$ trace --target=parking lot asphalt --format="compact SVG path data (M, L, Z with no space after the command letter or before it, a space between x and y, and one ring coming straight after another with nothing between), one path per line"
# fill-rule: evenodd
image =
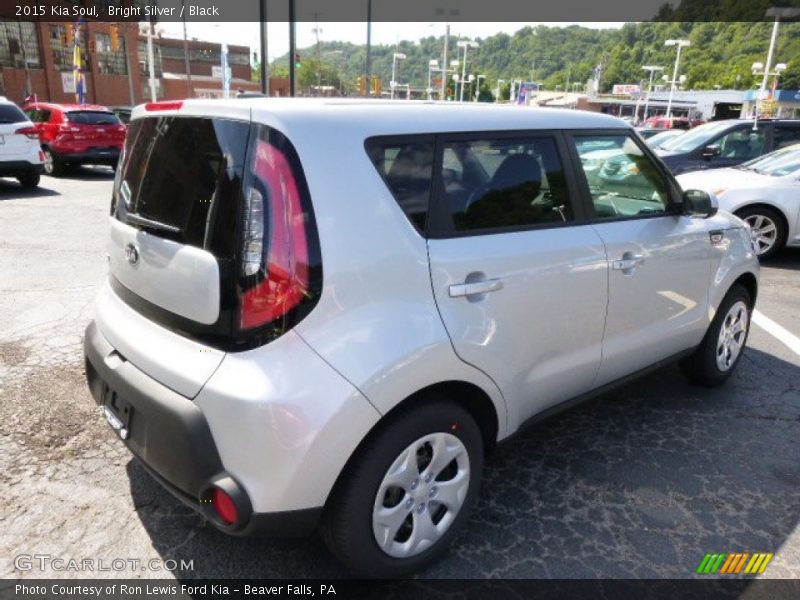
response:
M579 578L690 578L706 552L775 552L763 577L800 578L800 355L763 328L754 325L747 350L735 375L723 388L711 390L689 386L675 367L667 367L533 427L503 445L488 459L479 504L465 531L441 562L418 575L431 578L540 577ZM183 577L338 577L346 575L316 537L296 540L239 539L219 533L153 482L98 415L84 382L81 334L92 315L92 300L106 273L105 245L112 176L110 170L83 168L62 179L44 177L39 190L25 192L9 180L0 180L0 481L4 498L0 512L0 577L172 577L168 571L125 567L122 571L90 572L15 569L14 557L23 554L68 558L193 560L192 568L176 573ZM800 338L800 251L793 250L763 267L758 312Z

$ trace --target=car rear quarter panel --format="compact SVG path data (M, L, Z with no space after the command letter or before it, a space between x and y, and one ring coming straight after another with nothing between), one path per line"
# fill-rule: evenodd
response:
M363 133L345 128L332 133L329 125L316 127L311 116L309 123L283 131L296 147L306 175L319 231L323 260L323 292L317 308L294 329L321 357L364 394L381 414L385 414L418 390L443 381L463 381L479 386L489 397L498 416L498 439L507 436L506 407L499 389L484 373L460 360L455 353L436 307L431 287L426 240L415 230L393 198L366 154ZM283 124L264 117L267 124L283 130Z

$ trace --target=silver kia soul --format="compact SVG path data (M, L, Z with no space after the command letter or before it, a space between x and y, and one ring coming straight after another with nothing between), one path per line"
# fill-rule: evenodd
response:
M678 360L691 381L714 386L728 379L742 354L756 297L758 268L748 231L740 219L717 212L714 198L697 191L682 192L664 166L623 121L589 112L447 103L245 99L154 103L135 108L114 188L110 212L109 277L97 300L96 315L85 336L86 370L91 390L112 428L159 482L227 534L305 535L318 527L331 551L356 574L393 577L422 567L442 554L468 518L477 498L485 453L538 416L668 361Z

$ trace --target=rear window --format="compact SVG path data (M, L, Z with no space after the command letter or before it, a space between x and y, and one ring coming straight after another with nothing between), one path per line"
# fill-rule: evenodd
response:
M27 116L17 106L9 104L0 104L0 124L4 124L24 122L28 120Z
M207 118L161 117L135 120L130 124L115 188L112 210L119 219L163 237L228 255L232 251L238 198L248 139L249 124L245 122ZM142 225L142 219L154 222L155 226Z
M414 137L412 138L372 138L366 141L366 150L373 164L386 183L395 199L409 219L420 232L424 231L428 212L433 165L434 146L433 137L422 138Z
M117 125L121 123L119 119L111 112L97 111L72 111L67 113L66 114L67 120L72 123L79 124L102 125Z

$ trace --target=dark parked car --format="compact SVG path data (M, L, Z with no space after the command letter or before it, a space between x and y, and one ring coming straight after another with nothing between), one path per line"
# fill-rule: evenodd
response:
M780 148L800 142L800 120L758 120L755 129L753 120L736 119L711 122L691 130L661 146L655 151L674 174L691 171L735 166Z

